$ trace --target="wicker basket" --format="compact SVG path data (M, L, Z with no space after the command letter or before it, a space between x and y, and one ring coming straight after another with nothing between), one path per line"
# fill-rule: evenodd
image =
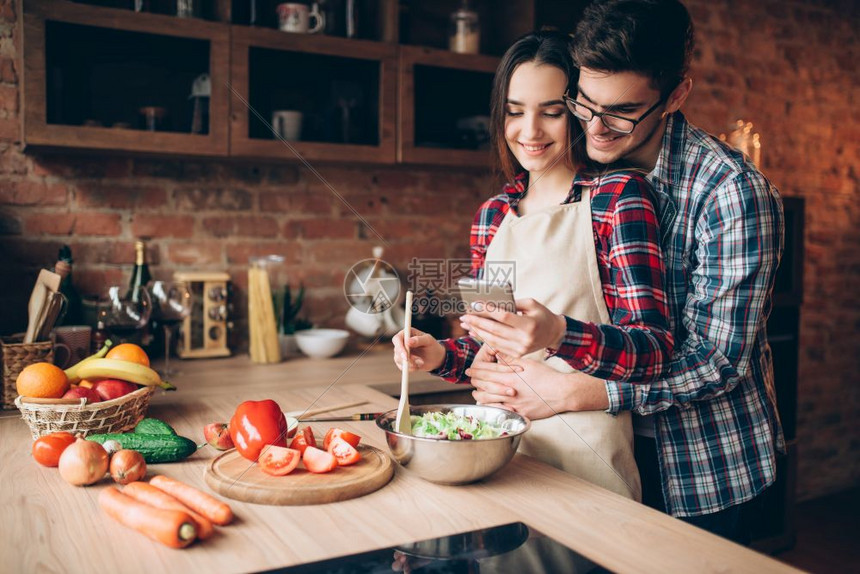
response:
M15 400L18 395L16 384L19 373L28 365L39 362L53 362L53 345L51 341L23 344L23 335L0 338L0 351L2 351L2 363L3 385L0 395L0 403L3 409L13 409L15 405Z
M132 430L144 417L156 387L142 387L136 391L112 400L84 405L52 404L39 404L22 402L20 396L14 401L21 413L22 417L29 426L34 439L53 432L64 431L74 434L81 433L85 436L89 434L118 433Z

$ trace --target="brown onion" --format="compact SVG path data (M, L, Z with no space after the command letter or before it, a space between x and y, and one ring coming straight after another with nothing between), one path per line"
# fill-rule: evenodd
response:
M131 482L138 481L145 477L146 473L146 463L142 454L137 451L128 449L124 449L118 451L111 456L109 466L110 475L115 482L120 484L125 485Z
M69 483L77 486L93 484L103 478L108 469L109 459L107 452L99 443L78 438L76 442L70 445L65 449L60 457L58 467L61 477Z

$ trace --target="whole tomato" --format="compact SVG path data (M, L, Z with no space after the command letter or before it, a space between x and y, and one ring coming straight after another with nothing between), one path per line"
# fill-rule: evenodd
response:
M287 425L286 418L278 404L272 400L261 401L245 401L238 406L229 424L229 430L230 436L237 450L244 458L256 462L264 446L271 445L286 447Z
M56 432L38 438L32 445L32 454L36 462L44 466L53 467L58 466L60 456L67 447L76 441L75 437L71 433L65 432Z

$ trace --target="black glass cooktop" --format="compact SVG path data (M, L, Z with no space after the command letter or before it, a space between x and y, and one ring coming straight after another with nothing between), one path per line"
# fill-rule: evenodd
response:
M548 573L595 574L609 572L606 569L525 524L519 522L422 541L404 545L270 571L275 572L343 574L361 573L376 574L398 572L417 574L489 574L493 573L530 574Z

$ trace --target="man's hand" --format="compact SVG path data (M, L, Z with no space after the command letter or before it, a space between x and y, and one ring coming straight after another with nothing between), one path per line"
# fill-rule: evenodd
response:
M430 335L413 328L410 332L410 339L404 343L404 330L399 331L392 339L394 350L394 362L401 371L407 359L407 346L409 351L408 371L422 370L429 371L441 367L445 359L446 352L443 346Z
M485 312L479 315L469 313L461 317L461 324L471 335L479 338L496 351L512 357L519 358L535 351L547 348L556 348L560 345L566 330L566 322L563 315L557 315L533 299L521 299L516 301L518 313L513 313L499 309Z
M476 402L507 408L534 420L545 418L561 412L600 410L608 409L608 400L604 381L578 372L567 374L561 373L539 361L515 358L499 354L496 362L475 361L466 372L476 390L472 392Z

